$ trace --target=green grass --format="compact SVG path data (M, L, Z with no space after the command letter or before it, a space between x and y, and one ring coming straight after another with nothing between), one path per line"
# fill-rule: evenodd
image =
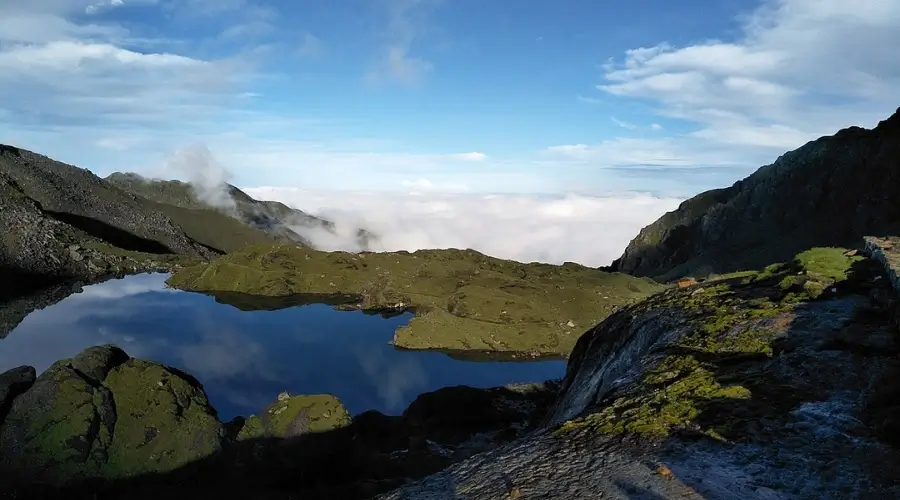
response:
M199 243L224 253L236 251L251 245L274 242L274 237L261 230L252 227L236 219L218 211L206 208L184 208L179 206L153 203L154 208L166 214L174 222L179 225L188 236Z
M665 288L652 280L605 272L575 264L559 266L538 263L526 264L489 257L471 250L428 250L415 252L367 253L324 252L287 245L252 246L240 252L221 257L206 265L193 266L177 272L167 283L178 288L206 293L228 292L270 297L304 294L340 294L358 296L361 308L371 310L400 307L414 311L415 316L407 326L396 330L394 343L405 348L523 352L542 354L568 355L580 335L611 314L616 307L637 301Z

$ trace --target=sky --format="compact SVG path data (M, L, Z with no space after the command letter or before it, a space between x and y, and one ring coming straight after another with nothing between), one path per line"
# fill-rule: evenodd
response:
M421 210L423 196L452 206L452 212L474 217L486 198L534 218L565 201L575 220L590 224L597 240L609 224L622 223L631 235L685 198L704 190L729 185L805 142L852 125L871 127L900 107L900 3L883 0L719 0L602 2L587 0L340 0L325 2L276 0L0 0L0 140L106 175L117 170L162 177L194 176L203 165L183 166L185 157L205 157L227 181L297 206L335 210L354 205L362 213L392 205ZM514 230L523 239L533 232L534 219L513 222L501 218L481 227L481 237L443 226L435 230L457 231L456 242L473 241L486 248ZM589 261L598 262L621 250L628 239L615 237ZM546 242L529 256L553 251ZM509 237L511 247L534 242Z

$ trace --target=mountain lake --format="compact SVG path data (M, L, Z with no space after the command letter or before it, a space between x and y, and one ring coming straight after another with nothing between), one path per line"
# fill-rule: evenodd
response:
M0 372L24 364L34 366L39 374L57 360L69 358L91 345L116 344L132 356L172 366L194 375L202 384L221 420L258 413L284 390L292 394L332 394L340 398L352 416L371 409L390 415L399 415L419 394L458 384L484 388L514 383L539 382L564 376L565 360L499 361L474 361L440 352L397 349L389 343L395 329L413 317L409 312L388 318L359 311L339 311L323 303L272 310L245 311L216 301L210 296L166 288L167 274L142 274L84 287L83 291L27 316L0 344Z

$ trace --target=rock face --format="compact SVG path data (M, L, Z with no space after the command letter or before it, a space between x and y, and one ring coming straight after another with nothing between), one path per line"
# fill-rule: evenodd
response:
M471 250L434 250L414 252L368 253L323 252L289 245L253 246L219 258L206 265L186 267L173 275L166 283L181 289L209 293L226 303L245 296L297 298L303 295L315 296L317 301L328 296L341 296L352 307L366 310L397 311L411 310L416 314L408 325L397 329L393 343L404 348L519 353L526 356L541 355L567 356L586 325L596 324L619 306L639 300L664 288L651 280L602 271L570 263L560 266L536 263L526 264L489 257Z
M900 235L900 204L896 195L900 187L900 109L894 115L871 130L854 127L842 130L834 135L820 138L784 155L728 188L704 192L684 202L677 210L668 213L641 231L612 266L614 270L641 276L651 276L666 280L686 275L703 275L748 269L789 259L797 252L816 246L856 246L864 236Z
M21 149L0 145L0 303L20 298L39 289L74 280L94 281L104 277L144 271L171 270L179 265L211 257L216 254L196 243L165 215L142 204L126 193L83 170Z
M900 451L892 441L896 431L900 342L894 310L875 298L892 290L878 262L858 259L843 249L814 249L817 260L799 256L791 264L670 290L616 313L581 337L571 357L559 397L542 430L492 451L462 461L437 474L379 497L383 499L607 498L614 499L804 499L897 498L900 493ZM807 275L832 280L825 294L794 280Z
M298 243L307 246L311 246L309 239L303 235L306 231L322 230L333 234L336 229L333 223L287 206L279 202L256 200L233 185L226 184L221 187L221 195L214 205L208 201L203 201L191 184L179 181L148 179L133 173L124 173L116 172L107 177L107 181L139 196L172 207L199 210L216 210L243 222L251 227L264 231L278 241ZM376 236L360 228L357 233L359 247L365 250ZM177 214L172 213L173 218L177 218Z
M73 359L57 362L38 377L29 388L13 399L0 431L0 465L5 477L61 484L79 477L124 477L147 472L166 472L219 451L224 432L200 385L190 377L158 364L129 358L127 354L112 345L88 348Z

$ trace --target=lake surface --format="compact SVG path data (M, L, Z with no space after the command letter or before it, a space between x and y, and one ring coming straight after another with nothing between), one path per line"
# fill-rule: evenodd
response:
M54 305L32 313L5 339L0 340L0 372L26 363L41 372L59 359L70 358L88 346L115 343L132 356L160 362L187 371L199 379L222 420L258 412L284 391L294 394L328 393L339 397L353 415L373 408L389 415L398 415L421 393L453 385L491 387L518 382L537 382L564 376L565 361L478 362L455 359L440 352L398 350L389 344L395 329L409 321L411 314L385 318L356 311L335 311L330 305L316 304L273 311L244 311L215 301L211 296L168 289L165 285L166 274L141 274L90 286Z

